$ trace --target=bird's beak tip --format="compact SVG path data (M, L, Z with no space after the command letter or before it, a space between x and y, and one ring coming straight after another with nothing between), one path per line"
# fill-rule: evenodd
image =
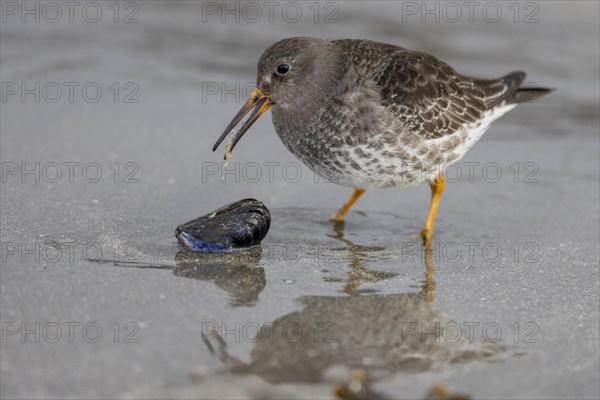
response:
M229 151L231 151L244 134L259 117L270 108L271 105L269 96L257 88L252 93L249 98L229 124L217 141L213 147L214 152L227 136L239 123L245 115L251 112L250 117L245 121L233 140Z

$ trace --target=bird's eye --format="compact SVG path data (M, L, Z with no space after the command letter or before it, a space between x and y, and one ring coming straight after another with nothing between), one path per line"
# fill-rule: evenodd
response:
M287 73L288 72L290 67L289 66L288 64L282 64L277 67L277 73L282 75Z

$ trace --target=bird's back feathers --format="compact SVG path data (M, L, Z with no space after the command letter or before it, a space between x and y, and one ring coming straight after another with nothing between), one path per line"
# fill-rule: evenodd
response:
M412 51L393 45L365 40L346 39L333 41L341 47L341 52L358 76L374 80L380 89L382 105L402 123L407 130L420 134L429 139L451 135L466 125L475 123L482 119L485 112L499 106L536 100L550 93L552 89L529 87L521 87L526 75L523 71L512 72L500 78L492 79L480 79L460 75L446 63L427 53Z

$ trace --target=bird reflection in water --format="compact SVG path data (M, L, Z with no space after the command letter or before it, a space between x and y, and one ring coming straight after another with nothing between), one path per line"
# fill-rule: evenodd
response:
M346 252L349 260L348 264L349 268L348 277L345 281L344 292L352 295L372 292L372 290L366 289L359 289L360 283L372 283L381 281L398 276L397 273L370 270L365 268L364 264L372 258L368 254L385 250L385 247L358 245L345 238L344 231L345 224L343 220L334 223L334 233L331 237L348 245L340 250ZM325 280L332 282L343 281L345 280L338 278L329 278Z
M365 248L355 244L344 237L344 225L336 225L333 237L347 244L350 273L344 288L348 296L304 296L297 299L303 306L302 310L287 314L262 327L257 333L255 338L247 338L254 344L251 353L251 362L247 363L228 353L226 342L215 332L203 332L202 337L206 346L231 372L257 375L271 383L290 382L319 382L324 380L324 374L330 367L341 366L356 370L363 370L371 378L376 380L392 373L416 373L435 369L447 364L462 363L493 357L505 352L505 347L498 343L473 341L460 325L433 308L436 284L434 278L435 270L430 253L424 256L425 270L423 283L417 292L390 294L363 294L357 289L363 281L373 282L373 272L365 269L361 261Z

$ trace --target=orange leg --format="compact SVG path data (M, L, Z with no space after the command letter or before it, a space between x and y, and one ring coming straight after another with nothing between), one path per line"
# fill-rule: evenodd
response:
M434 223L437 212L442 194L444 189L445 181L442 175L438 175L430 185L431 189L431 198L429 210L424 226L420 234L423 239L426 249L430 248L430 241L434 231Z
M357 200L364 194L365 190L363 189L355 189L352 195L342 208L338 210L335 214L330 217L330 221L339 222L343 221L345 215L350 209Z

